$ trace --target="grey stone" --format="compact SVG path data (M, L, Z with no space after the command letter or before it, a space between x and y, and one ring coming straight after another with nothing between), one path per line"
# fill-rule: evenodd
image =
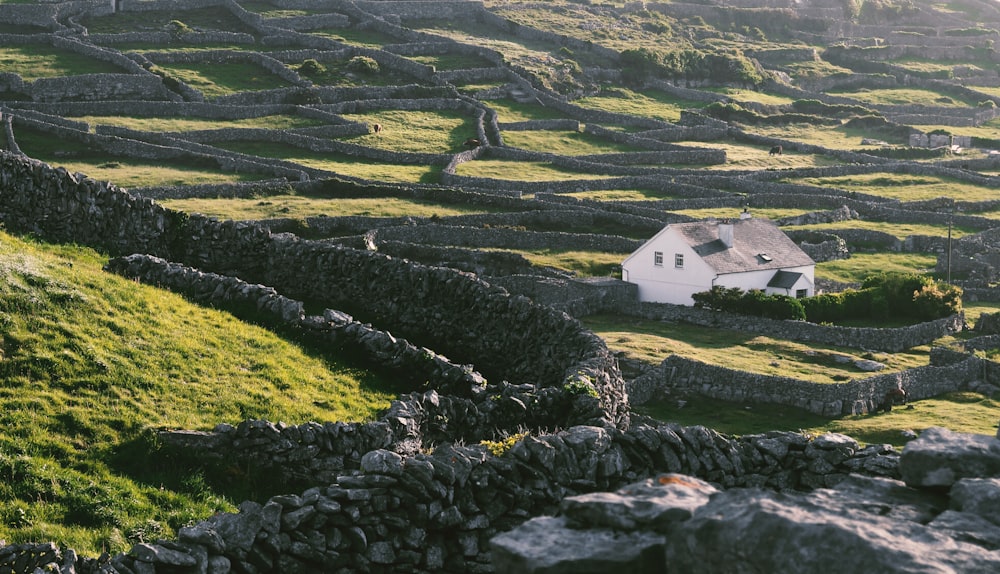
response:
M991 436L958 433L938 427L932 427L925 430L920 437L907 443L902 452L900 460L900 471L903 479L908 485L922 487L949 487L962 478L971 477L987 477L1000 475L1000 440Z
M952 487L950 493L952 509L978 515L1000 526L1000 478L966 478L958 481Z
M152 563L162 564L172 566L182 566L186 567L195 566L197 562L195 558L189 554L154 544L141 543L136 545L130 550L130 555L138 561Z
M399 454L386 450L381 449L369 452L362 456L361 463L361 468L364 472L369 473L383 474L393 476L401 476L403 473L403 459Z
M649 528L662 531L671 523L688 519L695 510L706 503L711 495L718 492L716 488L697 478L676 474L663 474L656 478L629 485L615 492L600 492L568 497L561 502L561 512L575 526L600 527L624 530L634 530L638 528Z
M666 567L663 550L664 537L655 533L642 531L625 533L604 529L578 531L569 528L564 517L542 517L529 520L510 532L498 535L491 540L493 566L498 573L515 574L575 574L609 572L626 572L638 574L664 572Z

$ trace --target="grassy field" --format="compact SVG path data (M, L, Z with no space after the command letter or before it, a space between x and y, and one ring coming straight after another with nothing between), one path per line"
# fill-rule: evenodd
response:
M388 109L359 114L343 114L344 118L358 122L382 125L381 132L343 138L351 143L398 152L423 153L456 153L466 149L461 145L467 138L476 136L472 117L466 113L450 110L433 111L429 110L398 110Z
M997 189L976 185L939 176L875 173L833 177L809 178L790 178L787 182L829 187L873 195L903 201L918 201L943 197L963 201L983 201L997 199Z
M55 166L63 167L72 173L80 173L100 181L108 181L126 188L136 187L190 185L253 181L266 178L262 174L236 173L220 169L213 161L200 161L194 159L171 161L134 159L93 149L84 144L61 138L55 138L48 134L19 127L16 131L16 140L23 152L30 156Z
M109 73L124 74L125 70L108 62L94 59L77 53L39 44L40 45L10 46L0 46L0 71L18 74L24 81L32 81L44 78L51 78L86 74Z
M192 62L188 63L166 63L157 66L174 79L182 81L190 87L201 92L208 100L245 91L276 89L291 86L288 82L255 64L242 62L231 62L222 67L214 63Z
M888 88L884 89L866 89L855 91L841 91L831 92L838 96L850 98L870 104L889 105L920 105L938 107L975 107L977 102L956 100L952 97L926 88Z
M875 272L889 272L926 273L934 270L937 259L936 255L916 253L882 252L874 253L855 253L847 259L828 261L816 264L815 275L817 279L821 278L846 283L859 283L866 277Z
M572 103L587 108L651 118L669 122L677 122L680 118L681 111L685 109L701 109L706 103L680 99L660 91L654 90L634 91L626 88L605 86L599 95L580 98Z
M225 120L190 117L148 117L126 116L68 116L75 120L89 123L91 126L102 125L122 127L140 131L157 132L182 132L202 130L214 130L232 128L254 128L280 130L310 127L325 125L319 120L293 115L271 115L261 117Z
M509 131L504 133L504 141L507 146L533 151L569 156L597 154L606 154L645 151L640 148L623 144L619 144L590 134L574 131L544 130L546 131Z
M152 433L158 428L210 429L220 422L235 424L252 417L285 422L368 420L387 405L394 391L385 382L339 358L297 344L273 332L219 311L193 305L176 295L103 272L104 256L86 249L38 244L0 233L0 251L3 360L0 364L0 478L0 538L10 543L53 540L89 554L124 550L137 541L170 536L177 528L221 510L232 510L235 503L272 492L267 477L236 474L226 477L230 485L190 462L162 457Z
M946 223L934 225L930 224L908 223L895 223L875 221L854 220L840 222L784 227L785 230L808 229L823 231L827 229L859 229L877 231L891 234L900 239L913 235L924 235L942 237L946 237L948 233L948 227ZM976 230L962 228L958 226L952 226L952 237L956 239L968 234L975 234ZM947 215L942 217L947 220Z
M887 368L880 373L899 371L925 365L928 361L928 347L919 347L904 353L881 353L871 354L856 350L813 344L805 344L749 333L614 315L594 315L581 319L586 326L604 339L611 350L623 352L629 357L653 364L658 364L669 355L674 354L714 365L774 376L789 377L823 383L871 377L850 364L842 364L835 361L834 356L845 355L857 358L870 358L886 364Z
M683 407L677 399L660 401L636 407L635 411L663 421L676 422L685 425L704 425L726 434L735 435L755 434L775 430L798 432L810 435L835 432L851 436L863 444L890 444L901 449L907 441L902 432L906 430L921 432L930 426L939 426L956 431L995 436L997 426L997 414L1000 410L1000 402L975 393L956 392L911 403L906 407L896 407L891 411L829 419L792 407L764 404L737 404L699 397L683 397Z
M461 206L447 206L434 202L386 197L329 199L290 195L278 195L255 199L181 199L159 201L165 207L191 213L198 213L222 219L241 220L254 220L278 218L298 218L327 216L416 217L441 217L485 212L485 210Z
M284 160L312 168L347 176L389 182L412 183L436 183L440 181L441 166L432 166L416 164L394 164L334 153L322 153L265 142L235 142L218 146L233 151L261 157Z
M543 162L502 160L498 159L481 159L459 164L456 169L456 175L514 181L555 181L597 179L604 179L616 177L596 174L585 174Z

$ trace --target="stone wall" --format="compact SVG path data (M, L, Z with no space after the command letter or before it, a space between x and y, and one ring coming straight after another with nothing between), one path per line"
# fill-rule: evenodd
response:
M427 345L461 362L475 364L487 377L556 387L579 371L591 373L606 405L609 421L623 422L625 418L621 379L611 355L600 339L563 314L511 296L473 276L442 268L428 268L366 252L271 233L250 223L218 222L167 210L146 199L138 199L118 189L86 179L81 181L62 170L54 170L43 164L4 154L0 166L0 210L9 229L34 232L53 241L78 241L88 237L93 245L115 253L146 253L208 271L231 275L274 287L287 296L312 301L326 301L368 322L392 324L395 333ZM511 313L519 314L522 329L509 331L505 318ZM515 365L505 359L511 356L521 357Z
M932 426L904 447L899 463L902 480L852 476L832 488L803 493L777 493L754 489L730 489L724 492L699 479L678 474L666 474L630 484L616 492L579 495L562 501L557 516L538 517L492 540L493 562L499 574L541 574L547 572L628 572L638 574L717 574L737 572L824 574L831 572L906 572L943 571L988 573L1000 569L994 538L983 535L999 528L994 503L1000 495L1000 484L995 477L1000 469L1000 440L990 436L956 433ZM857 443L842 435L829 434L816 438L809 446L827 447L813 452L810 464L823 464L832 451L856 451Z
M803 321L775 320L766 318L715 312L697 308L659 303L642 303L633 313L648 319L687 323L704 326L773 335L777 338L805 342L811 342L857 349L899 352L918 346L929 344L939 338L963 330L964 318L961 314L901 328L872 328L827 326Z
M974 381L981 380L984 371L983 360L971 355L960 362L942 366L933 365L843 382L821 383L747 372L711 365L692 359L672 355L664 360L660 365L629 383L628 388L631 404L637 404L678 394L694 394L728 401L779 404L797 407L822 416L833 417L871 413L881 408L886 392L900 385L906 390L911 400L928 398L968 387Z

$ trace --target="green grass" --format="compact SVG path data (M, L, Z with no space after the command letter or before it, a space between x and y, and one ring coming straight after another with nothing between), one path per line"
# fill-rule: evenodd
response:
M675 197L661 191L638 189L623 189L619 190L599 190L568 193L562 195L582 199L598 201L638 201L665 200L676 199Z
M870 274L877 272L925 273L934 270L937 259L935 255L912 253L884 252L886 253L855 253L848 259L836 260L818 263L815 270L815 277L847 283L859 283Z
M571 156L597 154L607 154L646 151L640 148L618 143L586 133L575 131L541 130L537 131L508 131L503 134L505 144L511 147L566 156Z
M392 398L388 384L336 358L291 342L266 329L209 308L193 305L176 295L103 272L104 256L84 248L38 244L0 233L0 334L2 338L0 375L0 538L10 543L51 540L87 554L121 551L142 539L169 538L181 526L203 519L218 510L232 511L238 501L262 496L281 486L237 468L222 477L184 459L170 458L160 451L151 431L161 428L208 430L223 421L234 425L249 418L288 422L368 420Z
M881 173L872 173L833 177L788 179L788 182L835 188L904 201L915 201L932 199L943 197L964 201L983 201L996 199L997 193L995 189L955 180L949 178L930 175L916 175Z
M361 30L350 28L335 28L331 29L316 30L309 32L310 34L342 42L353 45L372 48L379 48L386 44L391 44L400 43L401 39L375 31L369 30Z
M698 219L717 218L733 218L739 216L741 209L734 207L722 207L720 208L709 208L676 210L672 212L685 215ZM750 211L753 217L774 220L782 218L801 215L813 210L797 208L752 208Z
M346 119L371 124L379 123L382 127L382 132L342 138L351 143L398 152L425 153L456 153L466 149L461 145L467 138L476 136L473 118L460 111L448 110L435 111L427 110L398 110L388 109L359 114L342 114Z
M801 432L811 435L833 432L845 434L854 438L863 444L890 444L902 449L906 441L902 434L904 430L922 431L931 426L938 426L961 432L995 436L1000 402L974 393L966 392L954 392L896 407L891 411L829 419L792 407L769 404L740 404L700 397L685 397L683 408L675 401L662 401L634 407L635 411L663 421L679 423L683 425L703 425L729 435L757 434L773 430Z
M723 88L707 88L706 90L724 95L737 102L755 102L767 105L785 105L793 103L795 99L790 97L753 90L727 87Z
M442 54L438 55L432 55L410 56L410 59L422 64L433 66L437 70L456 70L482 68L493 67L494 65L489 61L473 55L457 54Z
M201 92L209 100L215 98L240 92L275 89L292 85L261 67L251 63L239 62L230 62L223 66L213 63L203 63L197 62L181 63L167 63L157 66L170 76L185 83L190 87Z
M517 251L536 266L553 268L574 274L580 277L611 277L620 278L620 265L626 254L588 251L563 251L551 249L540 249L531 251Z
M920 88L887 88L883 89L866 89L855 91L842 91L830 92L841 97L852 98L865 103L881 105L920 105L938 107L975 107L978 102L971 102L956 100L952 97L930 89Z
M599 95L576 99L573 103L583 107L611 112L652 118L670 122L677 122L680 118L680 112L684 109L699 109L705 106L704 102L684 100L656 90L634 91L626 88L605 86Z
M656 365L672 354L719 366L773 376L789 377L821 383L830 383L850 379L859 379L871 376L849 364L841 364L832 359L834 355L846 355L858 358L871 358L887 365L881 373L894 372L928 364L928 348L919 347L903 353L883 353L869 354L856 350L823 345L804 344L756 334L684 324L648 320L616 315L593 315L582 318L584 325L604 339L609 348L632 358Z
M193 29L202 29L249 33L253 31L245 26L224 7L220 6L177 11L163 11L117 12L111 15L87 18L80 22L92 33L114 34L141 31L173 30L172 21L177 20ZM179 38L183 39L182 33Z
M460 164L456 169L456 175L514 181L558 181L580 179L603 179L613 177L594 174L585 174L556 166L543 162L480 159Z
M891 234L900 239L913 235L922 235L946 237L948 233L948 227L946 223L941 224L895 223L876 221L851 220L840 222L782 227L787 231L793 230L808 229L822 231L829 229L859 229L877 231ZM977 230L961 228L955 225L952 229L952 237L956 239L968 234L975 234ZM947 216L941 216L946 220Z
M126 158L90 148L84 144L19 127L16 131L16 139L19 146L26 155L58 167L63 167L72 173L80 173L100 181L108 181L123 187L190 185L261 180L267 176L259 174L237 173L222 170L212 161L187 160L165 161Z
M814 145L834 150L849 150L861 152L878 150L881 146L862 145L862 140L867 138L884 141L891 147L907 147L909 142L902 139L896 139L866 130L841 126L833 126L803 123L779 125L758 125L744 126L744 130L751 133Z
M280 159L316 169L324 170L337 174L380 181L407 183L436 183L440 181L441 166L432 165L400 164L385 163L336 153L319 153L270 142L235 142L218 146L233 151L267 158Z
M80 54L59 49L44 45L27 45L23 46L0 46L0 70L17 74L26 81L32 81L44 78L51 78L86 74L111 73L124 74L125 70L108 62L94 59Z
M232 128L254 128L280 130L319 126L325 124L320 120L293 115L271 115L260 117L226 120L191 117L150 117L128 116L78 116L71 119L88 123L92 126L101 125L123 127L139 131L156 132L182 132L202 130L214 130Z
M251 199L184 199L159 201L165 207L191 213L198 213L222 219L243 220L254 220L278 218L297 218L326 216L417 217L441 217L486 212L485 209L451 205L446 206L435 202L387 197L365 198L328 199L289 195L278 195L265 198Z
M501 99L497 100L488 100L485 102L488 107L496 111L499 123L510 123L535 120L552 119L563 119L567 117L561 112L555 109L532 103L522 103L506 99ZM506 139L507 132L503 135Z

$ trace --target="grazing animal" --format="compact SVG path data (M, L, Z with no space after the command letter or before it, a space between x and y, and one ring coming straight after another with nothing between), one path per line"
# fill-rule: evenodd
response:
M380 133L382 130L382 125L378 123L376 123L372 126L374 133Z
M479 139L473 138L467 138L463 143L464 146L471 149L479 147L483 144Z
M902 387L898 387L890 390L885 394L883 401L883 408L885 412L890 412L897 400L901 400L901 404L906 404L908 397L907 392Z
M782 155L782 146L780 145L776 145L771 148L769 152L769 155L773 156L774 155Z

